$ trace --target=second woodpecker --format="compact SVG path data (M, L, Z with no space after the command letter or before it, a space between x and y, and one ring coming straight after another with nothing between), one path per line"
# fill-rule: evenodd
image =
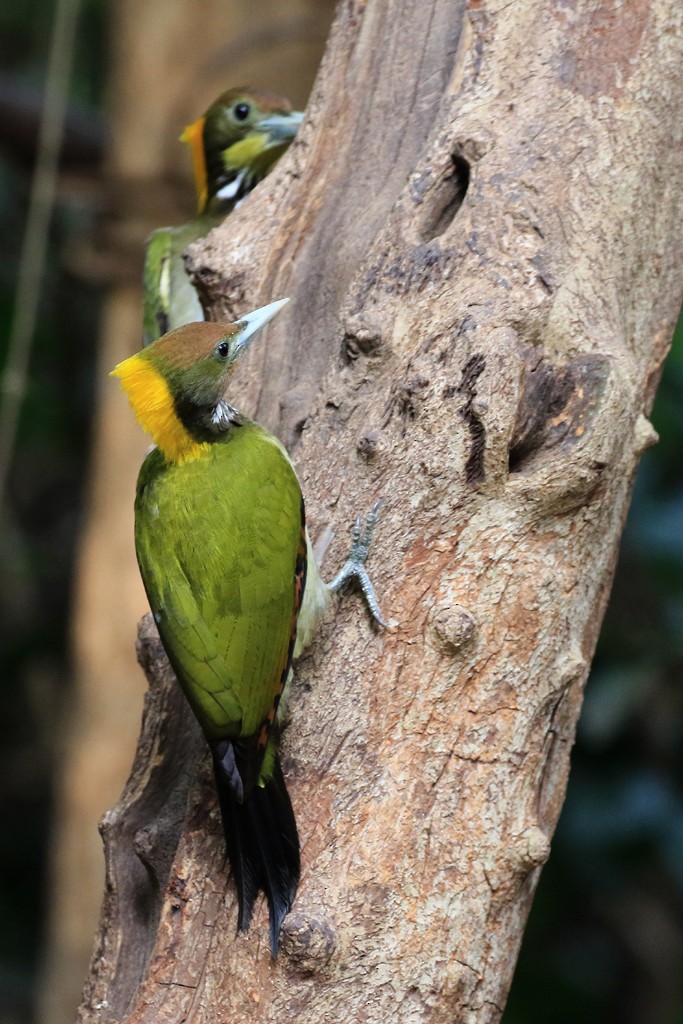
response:
M181 138L191 149L198 208L196 216L182 226L159 228L151 234L147 247L144 270L143 332L145 345L183 324L205 320L204 312L198 295L186 271L183 255L188 246L204 236L221 222L242 199L265 177L293 140L303 117L301 112L293 111L288 100L266 90L251 88L235 88L222 93L200 118L185 128Z

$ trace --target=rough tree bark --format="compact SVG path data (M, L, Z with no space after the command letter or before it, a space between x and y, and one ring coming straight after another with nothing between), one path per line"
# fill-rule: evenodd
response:
M283 759L303 842L303 881L275 965L269 957L263 906L247 935L235 938L236 896L226 875L217 809L201 739L176 689L149 621L143 621L139 649L151 686L134 772L119 806L103 821L108 880L100 937L80 1021L242 1021L489 1022L501 1016L529 906L560 810L583 688L606 601L638 456L656 437L646 418L682 296L683 272L676 248L683 174L678 153L683 111L683 12L675 0L569 1L346 0L341 3L302 136L275 174L193 254L194 268L218 319L288 294L293 301L243 370L239 403L289 441L302 479L313 536L334 536L327 564L339 565L353 516L380 495L386 498L371 563L391 630L373 633L356 598L346 599L298 668L289 704Z

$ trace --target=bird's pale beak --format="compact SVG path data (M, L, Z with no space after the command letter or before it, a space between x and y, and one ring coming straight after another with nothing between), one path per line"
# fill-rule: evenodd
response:
M273 318L289 301L289 297L271 303L254 311L239 319L237 323L241 330L235 351L235 355L241 354L250 344L253 339Z
M295 136L304 116L303 112L295 111L288 114L277 114L271 115L258 122L256 126L258 131L268 133L270 145L292 140Z

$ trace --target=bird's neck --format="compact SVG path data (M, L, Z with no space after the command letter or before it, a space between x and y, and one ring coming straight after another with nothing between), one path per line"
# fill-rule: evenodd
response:
M187 432L198 444L210 444L224 439L236 427L243 426L247 421L244 416L224 399L210 405L199 407L192 403L176 398L174 402L175 411L179 420Z
M165 378L143 352L136 354L117 366L115 372L138 420L145 431L149 433L168 463L181 463L208 455L212 443L226 439L231 431L248 421L223 399L212 405L202 408L174 396Z
M279 146L273 146L268 144L265 136L261 133L252 133L224 150L212 152L208 147L205 156L208 200L205 209L207 213L226 213L247 195L268 173L276 161L287 148L286 142Z
M205 215L225 215L231 210L247 195L260 179L249 167L230 167L218 161L213 166L209 168L207 189L208 197L204 211Z

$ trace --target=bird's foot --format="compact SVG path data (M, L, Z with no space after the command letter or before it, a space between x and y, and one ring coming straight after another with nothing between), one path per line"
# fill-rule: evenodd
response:
M375 591L365 566L382 500L375 502L364 522L361 516L357 517L352 536L351 547L346 561L337 575L328 585L331 590L338 591L347 580L357 579L373 619L384 628L386 624L382 617Z

